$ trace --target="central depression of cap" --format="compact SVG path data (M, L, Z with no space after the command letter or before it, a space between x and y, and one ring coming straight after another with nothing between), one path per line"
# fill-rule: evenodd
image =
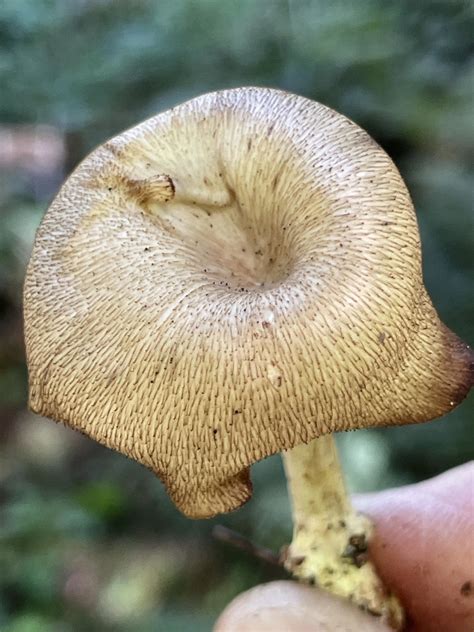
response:
M462 344L440 324L422 285L418 229L410 198L393 163L366 133L348 119L317 103L274 90L247 88L205 95L153 118L98 147L72 174L51 206L39 230L25 286L25 321L30 380L30 406L36 411L66 423L145 464L160 476L178 507L189 516L202 517L237 508L252 494L247 467L257 460L329 432L363 426L420 421L442 414L462 392L465 374Z

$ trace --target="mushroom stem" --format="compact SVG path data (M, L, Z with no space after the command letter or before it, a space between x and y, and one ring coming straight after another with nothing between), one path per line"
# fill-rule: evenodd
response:
M298 579L318 586L353 602L362 609L380 617L394 629L401 630L403 623L403 609L395 596L387 591L367 555L368 544L373 532L373 526L368 517L355 512L346 491L335 442L332 434L320 437L305 445L299 445L283 454L283 458L292 505L294 530L292 542L285 554L284 567Z

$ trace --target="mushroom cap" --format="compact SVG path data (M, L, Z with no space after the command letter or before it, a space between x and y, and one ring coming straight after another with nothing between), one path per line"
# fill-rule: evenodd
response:
M281 91L259 88L241 88L204 95L150 119L99 146L76 168L52 203L38 231L27 274L24 293L25 332L30 384L29 403L34 411L71 426L149 467L162 479L176 505L189 517L206 517L237 508L251 496L249 466L260 459L334 431L425 421L443 414L460 402L472 384L473 352L441 323L423 286L419 234L411 199L393 162L369 135L348 119L319 103Z

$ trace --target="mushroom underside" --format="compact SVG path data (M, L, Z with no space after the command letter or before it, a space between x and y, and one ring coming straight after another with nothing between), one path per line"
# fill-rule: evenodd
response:
M141 124L96 149L72 174L47 212L37 236L25 284L25 329L32 409L67 424L145 464L162 478L177 506L190 517L206 517L238 507L251 495L248 467L257 460L336 430L424 421L447 412L463 398L472 383L472 352L440 322L422 284L418 230L411 202L399 174L385 153L357 126L328 108L294 95L263 89L243 89L203 96Z

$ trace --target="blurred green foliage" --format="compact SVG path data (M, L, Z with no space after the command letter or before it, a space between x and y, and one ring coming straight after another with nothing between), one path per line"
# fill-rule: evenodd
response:
M240 590L277 576L278 572L212 541L211 522L190 522L178 514L153 476L136 464L50 422L37 419L25 412L26 384L21 325L21 284L34 232L51 197L66 173L96 144L156 112L208 90L241 85L271 85L299 93L337 108L367 129L396 161L409 187L417 209L423 245L426 284L443 320L463 338L474 343L472 152L474 144L472 35L474 24L473 5L466 0L383 1L297 0L6 0L0 4L0 122L6 126L48 124L64 135L67 150L65 171L41 172L14 165L0 173L0 628L6 632L160 630L209 630L219 611ZM473 396L447 418L423 426L351 433L339 438L350 487L359 490L372 490L432 475L473 457L472 431ZM254 467L255 497L243 510L218 520L275 549L289 540L291 527L283 474L277 457Z

